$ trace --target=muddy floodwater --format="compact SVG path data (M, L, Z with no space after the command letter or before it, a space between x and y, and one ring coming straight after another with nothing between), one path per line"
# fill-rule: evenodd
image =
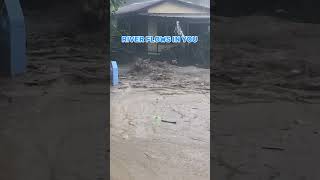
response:
M152 179L161 180L165 179L172 180L209 180L210 149L210 116L209 70L193 67L184 67L168 66L175 75L163 80L156 81L143 76L137 76L131 77L126 74L122 74L121 86L111 88L111 180L148 180ZM168 76L168 74L164 73L160 76Z
M320 174L316 165L319 161L319 122L320 66L319 62L320 28L319 24L314 24L294 22L279 18L262 16L248 16L235 18L215 17L214 68L212 72L213 91L214 100L212 122L214 128L212 158L213 178L227 180L285 180L289 179L310 180L319 179Z

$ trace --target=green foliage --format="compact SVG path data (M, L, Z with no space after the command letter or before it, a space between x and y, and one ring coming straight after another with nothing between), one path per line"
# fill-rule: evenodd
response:
M119 46L119 42L121 41L117 40L121 38L120 37L123 32L120 31L117 27L116 19L114 15L114 14L118 9L119 7L125 3L125 0L110 0L110 30L111 46L110 46L111 48L117 46Z
M116 17L115 19L114 14L118 9L121 5L125 3L125 0L110 0L110 20L111 36L113 36L120 33L119 32L117 29L116 24Z
M125 0L110 0L110 13L113 14L117 11L120 6L125 3Z

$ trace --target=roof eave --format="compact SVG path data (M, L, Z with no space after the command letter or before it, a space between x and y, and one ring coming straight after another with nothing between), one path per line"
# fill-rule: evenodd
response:
M209 7L201 6L196 4L192 4L187 2L185 2L178 0L162 0L158 2L155 2L155 3L140 9L132 12L128 12L117 14L117 13L116 11L115 15L133 14L137 14L145 12L151 7L156 6L165 2L175 2L180 3L187 6L195 7L201 9L203 9L209 12L210 14L210 9Z

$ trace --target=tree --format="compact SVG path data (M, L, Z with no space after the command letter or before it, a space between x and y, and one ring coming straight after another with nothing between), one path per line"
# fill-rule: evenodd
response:
M125 0L110 0L110 11L111 15L112 15L117 11L119 7L125 3Z
M115 38L119 38L121 35L121 33L117 27L116 22L115 13L119 8L119 7L125 3L125 0L110 0L110 37L111 41L115 36Z

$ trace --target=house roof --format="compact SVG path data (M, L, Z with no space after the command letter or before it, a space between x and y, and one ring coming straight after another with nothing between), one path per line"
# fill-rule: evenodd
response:
M210 17L210 15L202 13L203 14L189 14L173 13L159 13L147 14L143 14L143 13L141 15L157 16L160 17L178 17L185 18L200 19L205 18L209 19Z
M202 6L189 2L177 0L149 0L151 1L143 2L134 3L127 5L126 5L120 8L119 9L116 13L117 15L121 15L134 13L138 14L140 13L144 13L145 16L147 14L143 12L146 10L153 7L165 2L175 2L191 7L195 8L199 8L204 9L209 11L209 8L204 6Z
M124 6L118 9L119 10L115 13L118 14L123 14L135 12L151 7L159 3L160 2L164 1L162 0L153 0L145 2L140 2L127 5Z
M203 6L210 8L210 4L214 3L215 0L211 0L211 3L210 0L179 0L182 1L189 2L195 4ZM125 2L122 6L128 5L131 4L141 2L145 2L149 0L125 0Z

